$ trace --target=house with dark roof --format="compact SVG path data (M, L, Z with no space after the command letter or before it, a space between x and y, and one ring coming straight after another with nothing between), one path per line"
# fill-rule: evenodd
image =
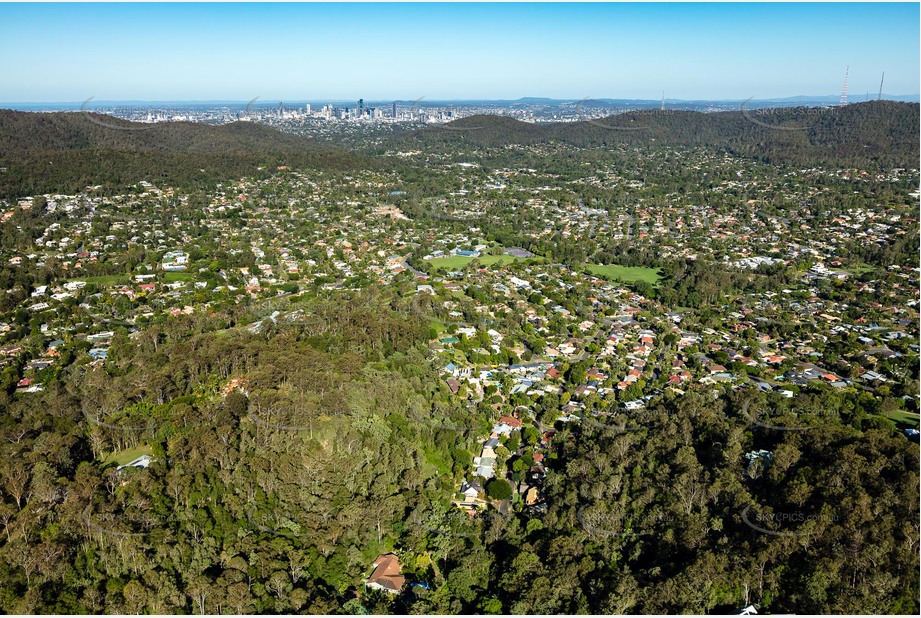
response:
M474 499L484 492L482 485L475 480L469 482L463 481L460 490L461 494L462 493L469 499Z

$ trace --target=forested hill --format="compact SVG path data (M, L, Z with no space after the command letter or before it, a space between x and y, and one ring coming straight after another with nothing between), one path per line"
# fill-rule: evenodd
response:
M283 164L301 167L343 169L366 164L354 155L314 143L308 138L285 134L272 128L252 123L238 122L217 126L186 122L143 124L92 113L36 113L0 110L0 169L0 198L47 192L76 192L88 185L102 184L118 188L144 180L190 187L226 178L254 174L261 167L272 167Z
M75 193L92 184L120 189L144 180L193 190L221 180L250 175L282 165L318 169L369 168L383 162L254 123L237 122L219 126L182 122L148 124L131 122L95 113L34 113L0 109L0 199L51 192ZM478 115L392 137L392 146L456 147L464 145L497 146L559 142L579 147L600 148L645 144L709 147L773 163L796 165L871 168L916 167L919 157L919 104L876 101L839 107L819 108L789 108L711 113L670 110L637 111L584 122L538 125L500 116Z
M710 113L672 110L650 110L630 112L601 119L574 123L560 123L541 126L499 116L471 116L438 128L428 128L400 138L422 144L455 144L463 142L483 146L499 146L557 141L581 147L608 147L621 144L660 144L676 146L701 146L717 148L775 163L848 167L916 167L919 157L919 104L886 101L874 101L841 107L813 108L742 109L738 111Z
M220 152L260 151L301 152L316 150L308 138L292 136L262 125L246 122L236 122L218 126L190 122L138 123L95 113L36 113L0 110L0 152L18 154L53 151L91 149Z

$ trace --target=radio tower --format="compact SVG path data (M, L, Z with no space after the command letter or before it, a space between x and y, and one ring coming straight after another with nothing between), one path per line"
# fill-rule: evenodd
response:
M663 111L665 110L665 99L664 90L662 96L662 97L660 110Z
M881 96L882 92L884 78L885 76L885 72L883 71L881 79L878 97L878 100L881 100Z
M848 77L849 65L846 70L842 92L840 99L839 104L843 106L848 104L847 79Z

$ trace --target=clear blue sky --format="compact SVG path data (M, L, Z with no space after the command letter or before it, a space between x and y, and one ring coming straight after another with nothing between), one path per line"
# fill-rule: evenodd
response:
M878 91L881 72L886 71L884 91L893 95L919 93L919 4L352 4L0 4L0 102L28 102L140 100L348 100L517 98L527 96L580 99L594 97L658 99L662 94L675 99L759 98L840 93L846 64L850 66L849 89L854 98Z

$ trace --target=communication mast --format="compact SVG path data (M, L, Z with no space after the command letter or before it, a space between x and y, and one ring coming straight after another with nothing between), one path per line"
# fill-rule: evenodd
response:
M878 100L881 100L882 91L884 78L885 76L885 71L883 71L882 75L879 89Z
M660 110L663 111L665 110L665 99L664 90L662 96L662 97Z
M849 65L846 69L843 87L842 92L840 99L839 104L843 106L848 104L848 93L847 82L849 69Z

